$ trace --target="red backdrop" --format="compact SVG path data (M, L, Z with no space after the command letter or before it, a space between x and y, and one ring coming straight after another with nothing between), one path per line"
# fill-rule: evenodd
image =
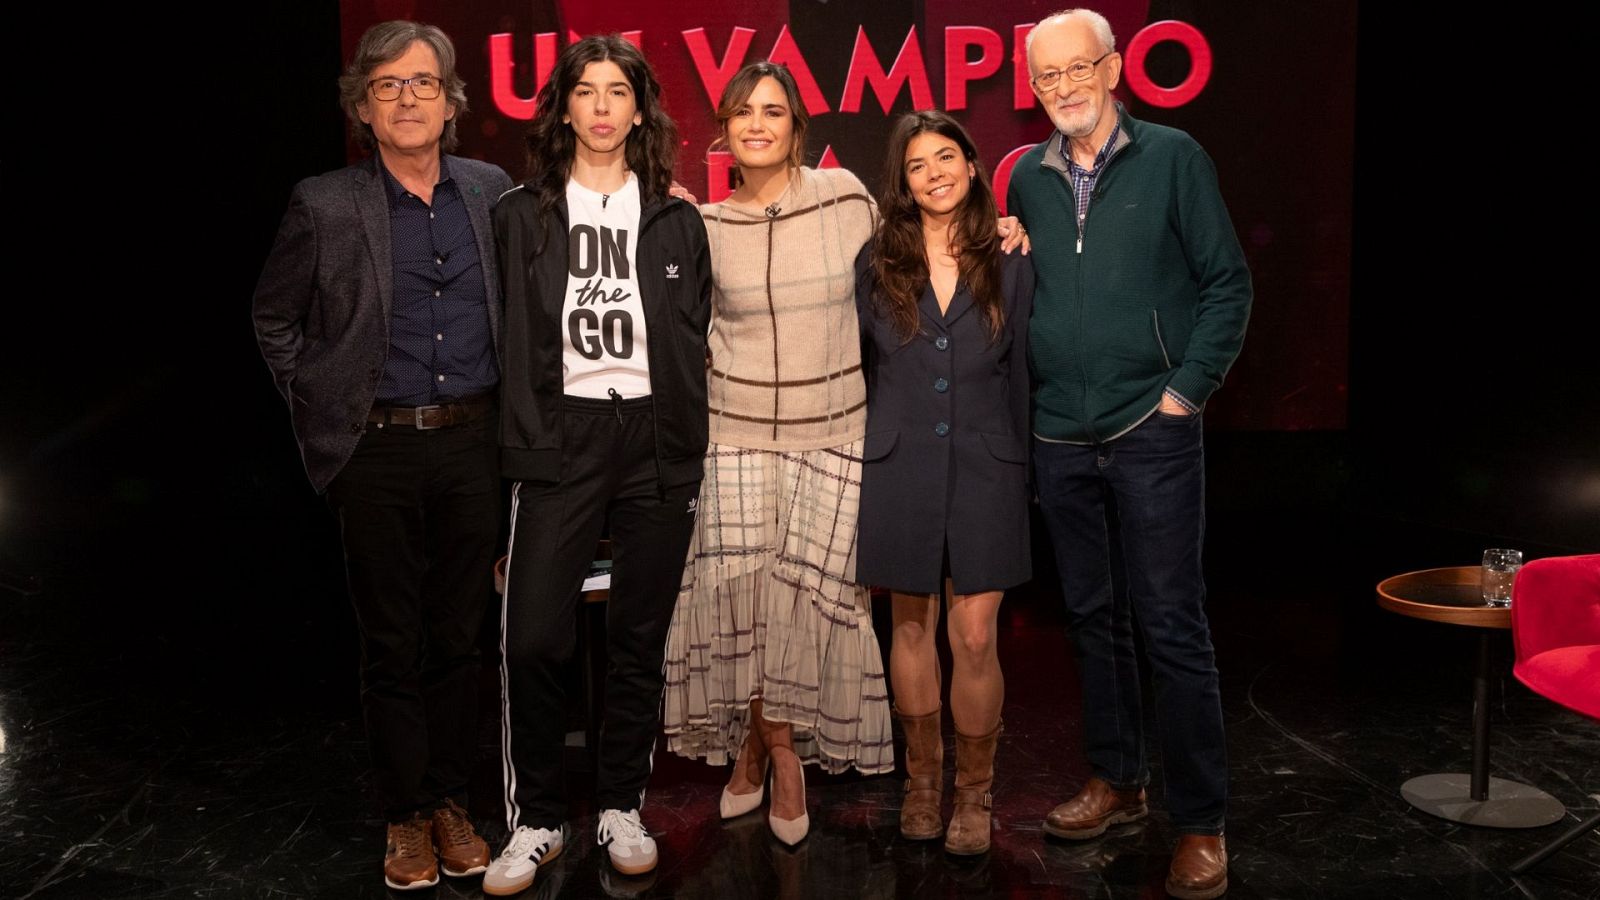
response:
M472 107L461 123L462 153L496 162L517 177L525 175L521 139L535 93L568 36L619 30L644 49L663 82L665 106L679 124L684 143L676 176L704 200L726 192L725 160L707 159L715 98L724 80L745 62L771 57L791 64L813 115L809 151L813 164L846 166L875 189L883 166L882 147L891 117L912 108L937 107L955 112L972 132L1003 196L1010 160L1052 130L1026 88L1022 40L1031 24L1060 5L1032 0L883 0L864 5L803 0L736 3L695 0L599 3L573 0L457 4L435 0L342 0L342 31L346 57L366 27L389 18L411 18L439 25L455 39ZM1346 413L1356 2L1302 5L1116 0L1097 7L1111 22L1126 63L1118 95L1134 115L1184 129L1196 137L1217 163L1223 190L1254 273L1257 298L1245 351L1207 411L1212 427L1271 429L1344 428Z

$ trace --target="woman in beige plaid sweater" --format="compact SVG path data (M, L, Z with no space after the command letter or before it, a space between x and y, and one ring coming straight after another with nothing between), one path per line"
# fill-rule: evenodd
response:
M723 817L745 814L761 805L768 766L774 782L768 822L779 839L795 844L808 832L802 763L814 763L829 772L887 773L894 765L886 683L866 589L855 582L855 555L865 403L854 295L853 260L875 228L875 204L850 172L801 167L807 114L786 67L756 62L730 80L717 110L724 140L738 164L742 183L726 201L703 206L715 281L709 372L710 438L696 532L668 641L664 717L670 750L720 765L738 759L721 802Z

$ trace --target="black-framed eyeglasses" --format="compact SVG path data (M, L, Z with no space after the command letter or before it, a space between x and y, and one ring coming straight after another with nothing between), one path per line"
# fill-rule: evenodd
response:
M411 88L414 96L419 100L430 100L439 97L442 89L441 78L433 75L420 75L409 78L380 78L369 81L367 86L378 101L393 101L399 98L403 89L408 84Z
M1071 64L1064 69L1054 69L1046 71L1031 79L1031 83L1041 92L1054 88L1064 74L1072 82L1080 82L1088 80L1093 74L1098 64L1117 51L1108 51L1100 57L1090 62L1079 61Z

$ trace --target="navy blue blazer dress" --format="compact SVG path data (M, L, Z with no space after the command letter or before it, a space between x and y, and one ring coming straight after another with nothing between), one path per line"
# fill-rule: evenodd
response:
M919 332L907 343L877 307L869 244L857 258L857 305L862 334L868 406L859 523L857 577L861 583L909 593L940 593L946 550L955 593L966 594L1000 590L1023 583L1031 577L1028 470L1029 426L1028 326L1035 283L1032 263L1019 253L1002 256L1004 327L993 342L965 284L961 284L942 315L930 283L919 301Z

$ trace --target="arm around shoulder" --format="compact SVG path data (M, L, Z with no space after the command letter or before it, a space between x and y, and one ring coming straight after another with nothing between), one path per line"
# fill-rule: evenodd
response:
M1005 215L1016 217L1025 228L1029 227L1023 204L1017 186L1015 176L1007 188L1006 205L1004 211Z
M1014 433L1026 439L1031 433L1030 421L1031 405L1031 381L1029 353L1029 331L1035 286L1035 272L1031 262L1015 254L1002 257L1006 268L1008 290L1005 328L1010 331L1012 341L1009 366L1010 408Z
M855 278L855 300L861 331L865 334L869 329L869 323L872 312L872 296L876 283L876 273L873 263L875 237L864 244L857 256L854 264Z
M491 196L497 200L513 187L515 183L505 171L498 166L489 164L493 174L491 182L492 186Z
M530 262L541 238L536 200L524 189L514 189L500 197L491 214L501 286L504 293L504 323L501 339L500 434L502 474L513 479L531 478L541 471L534 448L540 425L533 344L536 311L531 309L533 287L530 283Z
M704 222L696 205L684 200L678 200L684 209L678 214L684 216L691 257L694 261L698 302L696 323L702 336L709 333L712 313L714 284L709 241Z
M514 182L500 166L486 161L451 155L448 159L453 172L465 172L474 184L479 185L491 204L513 187Z

